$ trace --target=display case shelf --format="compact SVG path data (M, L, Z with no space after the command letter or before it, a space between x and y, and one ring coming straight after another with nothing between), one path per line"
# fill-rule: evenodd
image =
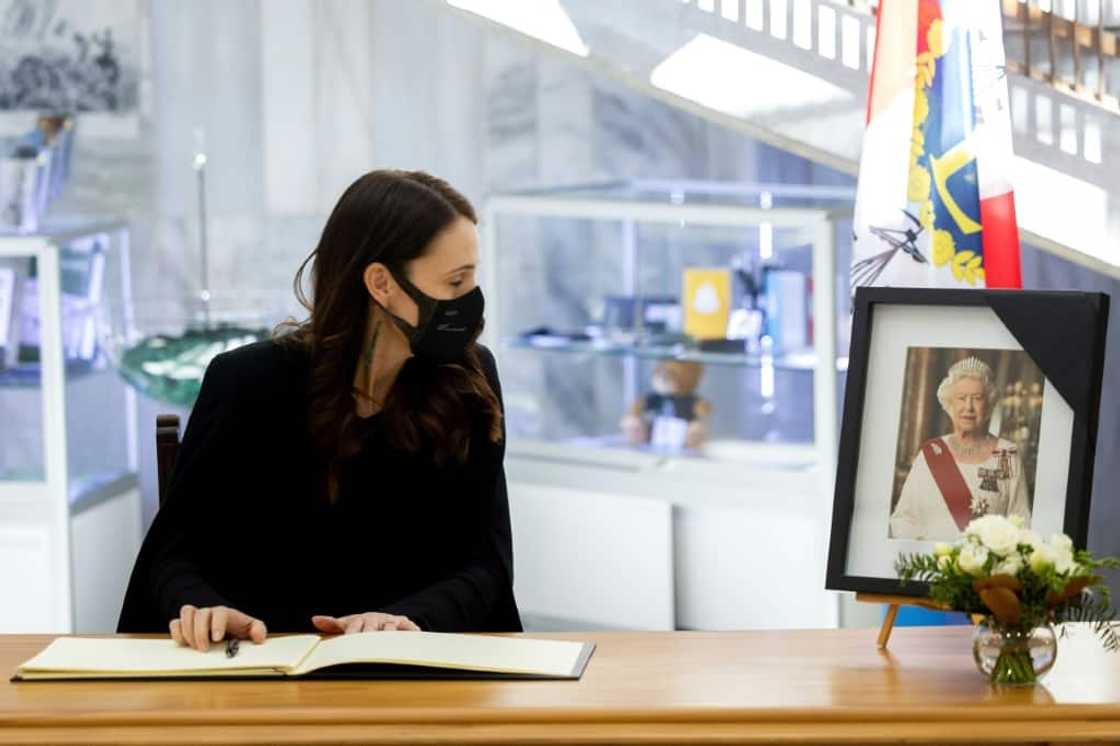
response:
M623 344L601 341L562 340L550 337L545 341L529 337L510 337L503 340L503 348L533 350L546 353L563 353L579 355L596 355L610 357L633 357L652 360L676 360L709 364L758 368L769 365L777 369L811 372L816 369L817 357L811 349L772 355L760 353L706 351L682 345L645 345ZM848 363L846 355L836 359L837 371L846 371Z
M623 418L643 401L647 424L654 375L664 361L700 365L696 394L711 405L707 438L816 445L822 464L835 460L838 376L847 370L845 322L847 288L836 282L837 253L850 236L850 194L843 189L808 186L641 181L517 191L490 197L484 209L482 284L487 290L487 323L483 341L509 360L503 371L511 443L524 438L558 442L572 437L617 435Z
M39 363L24 363L16 366L0 369L0 388L25 388L34 389L41 387L42 375L42 369ZM71 360L65 363L65 377L67 381L73 381L105 371L104 366L100 365L95 361Z

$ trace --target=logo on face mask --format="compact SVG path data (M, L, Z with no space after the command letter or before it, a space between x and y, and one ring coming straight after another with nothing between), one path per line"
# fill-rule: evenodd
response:
M485 303L481 289L477 287L460 297L448 300L434 299L422 292L406 278L393 271L393 277L418 306L418 323L414 326L394 315L389 314L409 340L410 348L416 356L437 363L454 362L462 357L468 345L473 342L481 328ZM455 324L443 319L455 318Z

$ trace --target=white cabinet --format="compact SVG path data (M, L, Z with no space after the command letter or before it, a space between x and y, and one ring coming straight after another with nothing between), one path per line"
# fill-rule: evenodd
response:
M76 632L86 633L115 631L124 595L142 536L142 513L141 496L136 479L131 475L125 475L115 484L105 484L100 490L87 493L71 512L70 535L72 551L72 598Z
M662 501L575 488L515 481L510 483L515 565L515 594L530 626L587 626L604 629L613 628L668 630L675 626L671 506Z
M0 269L15 274L24 293L22 351L7 355L0 372L0 599L0 632L106 632L114 630L129 573L141 539L141 503L137 477L136 396L110 366L98 343L97 317L107 300L128 302L128 226L118 221L76 221L48 226L38 235L0 235Z
M707 465L701 474L680 464L639 454L570 452L552 445L510 443L506 463L514 537L515 591L527 627L545 629L742 629L834 627L838 624L837 595L823 588L828 521L821 516L821 497L831 485L831 478L814 462L811 448L802 452L802 459L775 461L761 445L754 458L719 466Z
M821 534L819 517L805 511L791 510L776 500L774 505L753 505L749 507L687 508L679 509L674 526L678 628L716 630L816 628L837 626L836 595L823 589L826 536Z

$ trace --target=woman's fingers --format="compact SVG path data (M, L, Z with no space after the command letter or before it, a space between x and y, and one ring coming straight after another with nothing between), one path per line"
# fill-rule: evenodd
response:
M352 614L340 617L335 617L327 615L313 615L312 620L314 626L324 632L331 634L339 634L344 633L350 623L356 619L360 619L362 615L358 614Z
M420 631L420 627L406 616L394 615L385 615L386 619L381 629L386 630L415 631Z
M196 610L194 606L188 604L181 607L180 614L181 630L184 644L190 647L194 647L194 618Z
M212 609L210 616L210 620L209 629L210 635L209 639L214 642L218 642L225 637L227 630L228 611L225 607L219 606Z
M379 620L377 626L371 627L367 622L366 629L379 629L383 631L390 631L394 630L405 631L418 631L421 629L406 616L377 613L373 615Z
M328 634L336 634L342 632L344 628L335 617L324 615L312 615L312 624L319 630Z
M206 650L209 646L209 637L210 609L199 609L189 604L181 607L179 622L179 629L181 640L176 640L183 644L199 650Z
M191 647L204 652L210 648L211 642L217 642L227 637L248 638L257 643L263 643L267 637L267 628L263 621L249 616L238 610L223 606L199 608L186 604L181 607L179 618L171 620L169 627L172 639L178 644Z
M255 643L263 643L267 636L267 628L263 621L254 618L249 627L249 638Z
M395 615L378 612L369 612L362 614L354 614L341 617L333 617L325 615L312 615L312 623L319 630L328 634L351 634L360 632L379 631L420 631L420 627L405 616Z
M263 621L252 617L236 609L225 607L215 607L215 615L220 611L226 615L225 631L227 635L235 636L241 639L248 638L259 644L266 639L267 631Z
M209 638L210 626L210 620L212 613L212 608L203 608L195 612L194 617L194 648L200 651L205 651L209 648L210 642Z

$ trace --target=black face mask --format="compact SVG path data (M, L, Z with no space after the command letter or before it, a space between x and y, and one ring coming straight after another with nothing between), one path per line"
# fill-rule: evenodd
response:
M449 363L461 359L467 347L477 337L482 325L485 299L479 286L462 296L449 300L439 300L426 295L405 278L393 272L393 277L418 306L418 323L415 327L391 313L389 315L407 337L412 351L418 357L436 363Z

